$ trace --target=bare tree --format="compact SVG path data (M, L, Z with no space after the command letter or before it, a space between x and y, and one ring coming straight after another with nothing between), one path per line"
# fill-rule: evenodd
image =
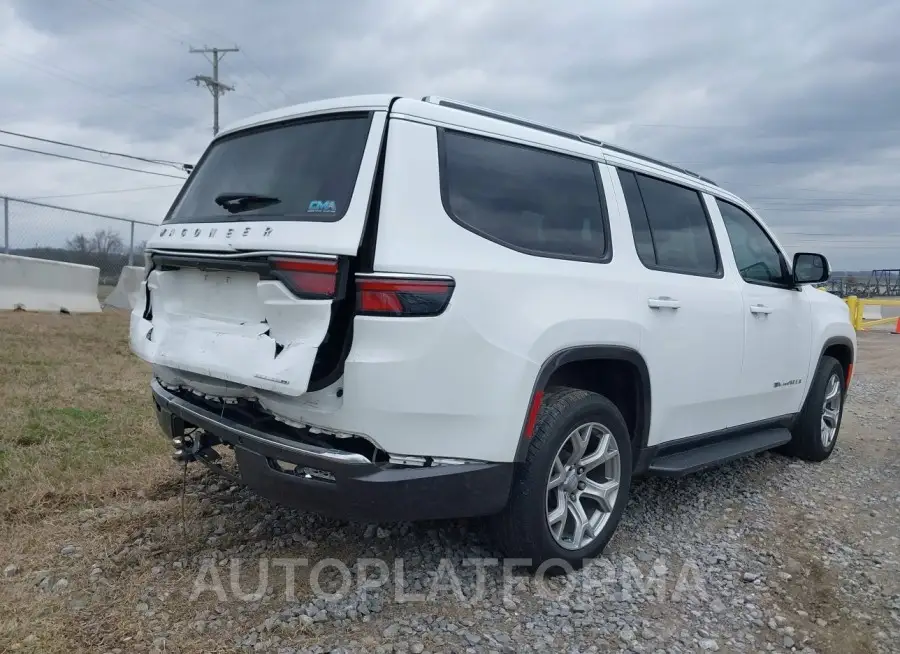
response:
M121 254L126 250L124 243L121 237L118 233L108 230L101 230L96 231L91 237L85 234L78 234L67 240L66 245L68 249L76 252L98 254L102 256L107 256Z
M86 234L78 234L68 240L67 238L66 245L67 249L81 253L90 253L92 248L91 240Z
M125 249L124 242L119 234L108 230L97 230L91 240L92 251L97 253L105 257L110 255L121 254Z
M99 267L101 281L116 277L127 260L127 249L121 236L116 232L109 230L101 229L96 231L92 235L78 234L66 241L66 247L72 254L67 257L70 262Z

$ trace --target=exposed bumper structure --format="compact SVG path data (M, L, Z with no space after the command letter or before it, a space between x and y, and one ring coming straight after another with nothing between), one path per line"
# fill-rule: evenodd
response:
M369 522L417 520L481 516L500 512L507 502L512 482L514 463L467 463L421 467L399 466L387 463L374 463L361 454L323 447L261 431L211 412L169 392L154 379L151 386L159 423L167 437L176 438L183 435L185 426L198 427L221 442L234 447L241 480L260 495L278 503L301 509L347 519Z

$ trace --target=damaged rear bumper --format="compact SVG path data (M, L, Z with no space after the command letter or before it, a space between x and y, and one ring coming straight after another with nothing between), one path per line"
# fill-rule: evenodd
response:
M421 467L400 466L388 463L374 463L362 454L327 448L261 431L214 413L166 390L154 379L151 385L158 421L165 435L171 438L182 438L186 427L198 427L221 442L233 446L242 482L262 496L278 503L309 511L347 519L369 522L403 521L481 516L497 513L506 505L512 483L514 463L467 463Z

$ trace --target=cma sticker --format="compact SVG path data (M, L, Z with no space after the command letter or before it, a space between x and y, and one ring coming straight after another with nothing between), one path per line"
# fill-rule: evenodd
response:
M322 201L314 200L309 203L307 211L309 213L336 213L336 205L335 201Z

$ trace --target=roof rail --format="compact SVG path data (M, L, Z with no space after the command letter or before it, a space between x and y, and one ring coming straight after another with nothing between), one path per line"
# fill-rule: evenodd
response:
M712 180L692 171L591 137L581 135L515 116L483 107L438 96L424 96L423 101L499 120L513 124L534 129L546 133L595 145L611 151L629 156L672 170L695 177L714 186L719 186Z

